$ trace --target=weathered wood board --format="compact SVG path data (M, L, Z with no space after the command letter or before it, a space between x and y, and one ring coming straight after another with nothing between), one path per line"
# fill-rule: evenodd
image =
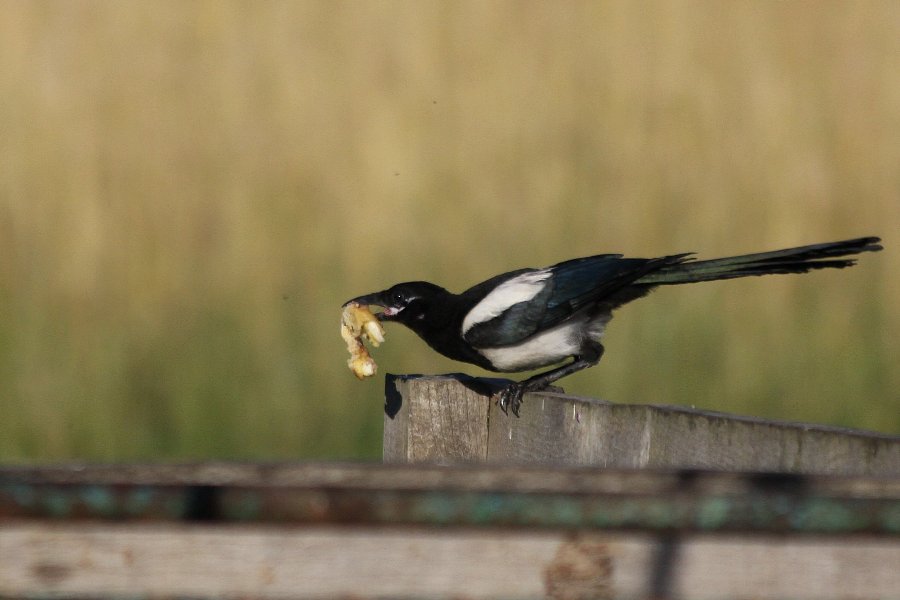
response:
M543 465L586 465L613 468L663 468L825 474L900 476L900 436L800 423L772 421L672 406L620 404L550 392L526 394L519 418L502 413L490 397L489 380L477 380L463 376L387 376L386 394L395 414L384 418L384 461L390 463L419 462L480 462Z
M571 534L518 531L439 531L326 527L304 528L153 525L6 523L0 529L0 597L126 598L149 597L232 598L412 597L421 598L643 598L649 593L658 543L642 534ZM764 537L700 537L686 539L680 549L671 595L698 600L747 597L759 599L891 598L900 588L900 543L863 539L826 539L804 540Z

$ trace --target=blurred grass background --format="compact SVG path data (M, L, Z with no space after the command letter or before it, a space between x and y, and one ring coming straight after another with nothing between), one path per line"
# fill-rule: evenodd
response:
M691 250L712 257L874 234L885 236L887 249L850 270L663 289L620 312L609 330L603 363L564 382L567 391L621 402L682 404L754 415L868 428L896 433L900 430L900 257L895 234L900 224L900 2L877 2L360 2L108 1L34 2L4 1L0 29L0 460L379 457L382 420L382 377L360 383L349 373L337 324L342 301L405 279L430 279L457 291L503 270L607 251L646 256ZM376 356L382 372L481 372L436 356L407 331L392 327Z

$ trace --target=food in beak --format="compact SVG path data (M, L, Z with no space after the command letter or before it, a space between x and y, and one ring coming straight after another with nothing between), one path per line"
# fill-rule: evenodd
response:
M384 340L384 330L374 314L367 307L354 302L349 302L343 308L341 320L341 334L346 343L351 356L348 360L348 366L359 379L373 376L377 371L377 365L366 349L363 340L368 341L374 347L378 347Z

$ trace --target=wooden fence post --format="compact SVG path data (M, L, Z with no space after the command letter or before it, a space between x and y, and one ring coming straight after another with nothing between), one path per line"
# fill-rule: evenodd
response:
M385 463L430 462L476 462L608 467L613 468L663 468L785 472L789 473L900 476L900 437L870 432L801 423L781 422L671 406L619 404L567 395L554 391L530 394L525 397L520 418L502 413L489 396L503 381L478 379L456 374L443 376L387 376L383 458Z

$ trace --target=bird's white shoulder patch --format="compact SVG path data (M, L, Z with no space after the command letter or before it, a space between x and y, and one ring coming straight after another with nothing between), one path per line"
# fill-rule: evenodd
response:
M462 323L462 333L464 334L475 325L495 318L513 305L530 300L540 293L546 284L545 282L551 275L551 271L547 269L542 269L521 274L501 284L487 295L469 311Z

